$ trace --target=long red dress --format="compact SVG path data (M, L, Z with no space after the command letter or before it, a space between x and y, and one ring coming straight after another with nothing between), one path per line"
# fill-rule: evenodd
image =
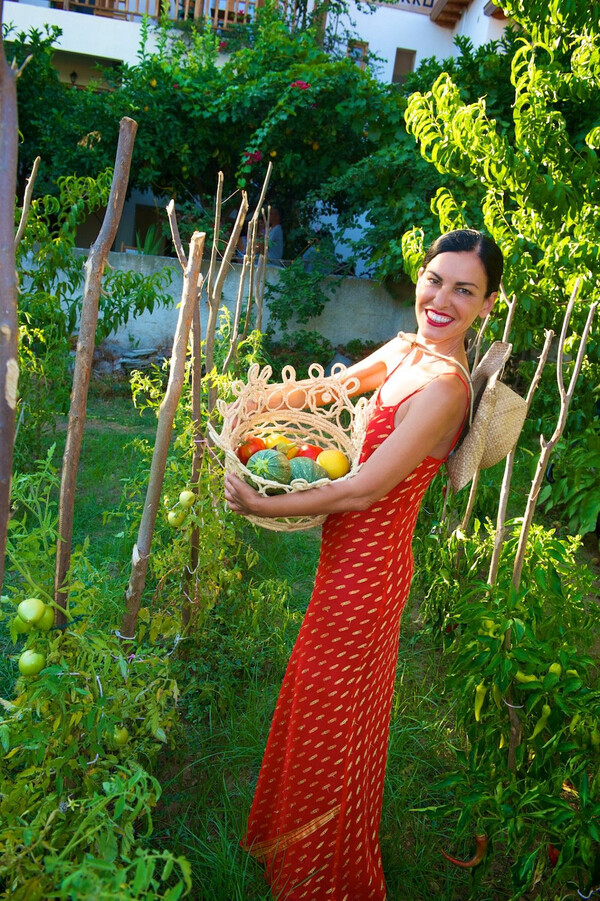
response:
M330 514L323 525L321 551L313 594L291 656L275 711L242 847L264 863L275 899L291 901L385 901L386 891L378 837L401 615L409 590L413 569L411 541L422 496L444 460L427 456L408 477L366 511ZM366 460L394 429L394 416L400 404L385 407L376 400L369 422L360 460Z

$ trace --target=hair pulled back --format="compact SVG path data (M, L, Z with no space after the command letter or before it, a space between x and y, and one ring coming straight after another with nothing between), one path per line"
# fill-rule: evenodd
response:
M457 229L440 236L430 245L424 257L423 266L425 267L439 254L449 252L458 253L475 251L485 270L487 279L487 286L486 297L499 289L504 263L502 253L495 241L477 230L469 229Z

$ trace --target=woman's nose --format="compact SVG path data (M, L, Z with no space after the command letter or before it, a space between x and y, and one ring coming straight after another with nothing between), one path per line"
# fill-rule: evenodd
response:
M442 308L448 305L450 298L451 292L449 288L445 286L440 286L435 296L435 306L441 308Z

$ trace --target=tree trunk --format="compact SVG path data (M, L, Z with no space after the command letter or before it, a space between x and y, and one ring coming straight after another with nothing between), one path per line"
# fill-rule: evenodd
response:
M85 422L88 391L94 350L101 282L110 249L114 241L121 217L127 187L137 123L132 119L124 117L121 122L114 172L106 214L98 237L91 247L85 266L86 273L76 354L69 417L60 488L58 533L60 537L57 548L54 595L57 606L56 625L64 625L67 594L65 579L70 565L76 478Z
M136 543L132 553L132 567L129 585L126 594L126 609L122 621L120 637L125 640L133 640L147 572L153 532L160 501L164 475L176 409L179 402L184 379L189 334L194 308L198 301L200 276L205 234L196 232L192 236L187 267L184 274L182 297L172 351L169 378L164 398L160 408L154 449L145 503Z
M14 231L18 128L16 86L16 74L6 61L2 39L0 35L0 309L0 587L3 581L7 528L9 516L10 496L15 430L15 413L19 370L18 366L17 279L15 264L15 240ZM2 18L2 5L0 1L0 22Z

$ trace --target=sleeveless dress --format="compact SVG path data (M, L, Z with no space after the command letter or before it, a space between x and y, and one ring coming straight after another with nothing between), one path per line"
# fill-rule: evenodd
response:
M265 865L274 898L285 901L385 901L386 891L378 837L401 614L407 598L413 570L411 543L421 499L444 460L428 456L399 484L367 510L328 515L323 526L320 558L313 593L288 665L276 707L242 847ZM396 409L416 392L392 406L383 406L375 396L360 459L362 463L393 432Z

